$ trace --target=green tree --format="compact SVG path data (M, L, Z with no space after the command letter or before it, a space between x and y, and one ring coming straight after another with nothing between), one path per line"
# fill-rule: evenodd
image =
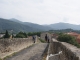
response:
M66 42L74 45L78 47L80 47L80 45L77 43L76 38L70 35L66 34L62 34L60 35L59 35L57 40L64 42Z
M5 38L9 38L10 36L7 30L6 31L4 37Z
M27 38L27 34L24 32L19 32L16 36L16 38Z

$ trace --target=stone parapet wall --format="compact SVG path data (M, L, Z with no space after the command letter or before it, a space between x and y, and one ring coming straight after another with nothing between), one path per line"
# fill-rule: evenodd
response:
M33 44L33 42L32 38L15 38L11 39L0 39L0 58L2 58L13 53L13 52L17 52Z
M68 43L64 42L60 42L54 39L53 39L51 43L50 42L50 46L49 49L48 54L56 54L60 52L61 50L62 52L62 54L57 55L53 57L49 58L49 60L54 60L52 59L57 60L80 60L80 48L78 48Z

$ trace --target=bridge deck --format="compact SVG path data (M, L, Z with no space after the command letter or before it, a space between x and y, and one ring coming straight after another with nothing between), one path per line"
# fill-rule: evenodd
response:
M28 47L30 48L26 48L19 52L13 56L9 58L5 59L8 60L42 60L42 55L44 51L47 46L47 43L40 43L36 44L33 44L35 45Z

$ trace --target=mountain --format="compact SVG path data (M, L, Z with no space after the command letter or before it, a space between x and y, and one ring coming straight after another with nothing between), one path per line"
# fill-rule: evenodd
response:
M24 24L30 26L31 27L35 27L33 28L39 29L45 31L51 30L53 28L50 27L37 24L26 22L24 22Z
M47 31L48 30L54 30L52 29L56 30L60 29L58 30L63 29L67 29L80 30L80 25L71 24L67 23L61 23L63 22L53 24L47 25L41 25L28 22L22 22L18 20L14 19L16 20L12 20L14 21L22 24L27 25L36 29Z
M14 18L12 18L8 20L13 21L18 23L22 23L22 22Z
M13 30L15 32L23 31L24 32L30 32L43 31L53 30L54 28L54 30L67 29L80 30L80 25L76 25L67 23L58 23L47 25L41 25L33 23L27 22L22 22L18 20L13 18L11 19L6 19L0 18L0 32L4 32L5 30L9 30L9 31Z
M9 20L19 23L30 26L31 27L35 29L38 29L42 31L47 31L53 29L50 27L41 25L33 23L27 22L22 22L16 19L13 18Z
M37 29L35 29L27 25L23 25L23 24L12 21L8 20L9 19L4 19L0 18L0 32L4 32L6 30L10 30L8 31L13 30L15 32L23 31L24 32L31 32L40 31Z
M50 27L57 30L58 29L71 29L76 30L80 30L80 25L76 25L67 23L57 23L48 25Z

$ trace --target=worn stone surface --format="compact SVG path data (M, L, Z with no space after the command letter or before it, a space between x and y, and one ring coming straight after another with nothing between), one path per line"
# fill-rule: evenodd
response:
M58 40L53 39L51 43L50 44L49 53L47 54L56 54L60 51L62 51L62 54L60 54L57 56L52 57L48 60L53 60L55 57L57 60L80 60L80 49L68 43L62 42L56 41ZM58 58L56 58L56 57L57 57Z
M18 51L23 49L33 44L32 38L15 38L11 39L0 39L0 58L4 58L6 56L11 54L15 52L19 52Z
M43 56L42 58L42 55L44 51L47 46L47 43L38 43L36 44L35 44L32 46L28 48L26 48L23 50L19 52L10 58L6 59L7 60L42 60Z

